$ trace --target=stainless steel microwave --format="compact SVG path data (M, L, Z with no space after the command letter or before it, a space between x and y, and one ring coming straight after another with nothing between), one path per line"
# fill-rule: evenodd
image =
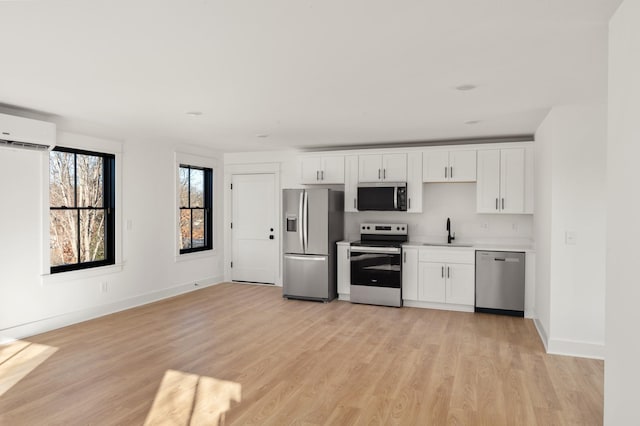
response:
M405 182L399 183L393 183L385 182L383 183L362 183L358 185L357 207L359 211L407 211L407 185Z

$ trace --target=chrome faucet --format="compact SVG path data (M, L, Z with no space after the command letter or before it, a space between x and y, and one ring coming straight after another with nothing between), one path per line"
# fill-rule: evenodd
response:
M451 244L452 240L455 240L455 232L454 232L452 237L451 230L451 223L450 218L447 218L446 227L446 229L448 232L447 240L448 244Z

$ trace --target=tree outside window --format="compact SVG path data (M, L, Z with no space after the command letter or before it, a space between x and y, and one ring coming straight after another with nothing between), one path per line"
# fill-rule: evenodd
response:
M52 273L112 264L115 264L114 231L114 174L115 158L111 155L58 147L50 153L49 167L50 229L50 264Z
M180 165L179 172L180 248L181 254L212 249L212 169L185 165Z

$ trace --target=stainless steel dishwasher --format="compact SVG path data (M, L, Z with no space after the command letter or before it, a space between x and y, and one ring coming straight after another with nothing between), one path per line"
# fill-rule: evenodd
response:
M519 252L491 251L476 251L476 266L475 311L480 312L524 317L525 272L525 253Z

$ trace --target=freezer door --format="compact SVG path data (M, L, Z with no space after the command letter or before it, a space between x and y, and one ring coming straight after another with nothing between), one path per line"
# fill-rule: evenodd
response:
M286 297L317 300L329 300L329 263L328 256L304 255L296 255L284 254L283 296Z
M515 252L476 251L476 307L501 310L516 311L524 311L525 275L525 253Z
M307 189L305 198L306 202L303 208L303 213L305 217L303 221L306 225L305 244L305 254L325 255L329 254L329 189Z
M304 253L303 242L303 225L302 216L303 210L304 190L300 189L285 189L283 192L283 231L284 229L283 247L284 253Z

